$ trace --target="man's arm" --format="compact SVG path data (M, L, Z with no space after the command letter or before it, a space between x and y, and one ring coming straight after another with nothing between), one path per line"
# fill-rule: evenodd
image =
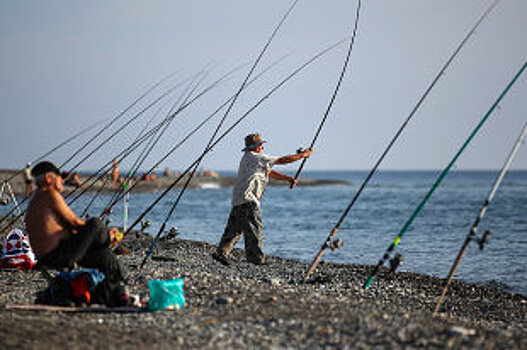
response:
M62 222L66 224L71 228L76 228L76 227L85 225L85 221L77 216L68 205L65 201L63 197L56 191L50 191L52 207L53 211Z
M294 186L297 182L294 178L278 172L274 170L270 170L269 173L269 177L270 177L277 180L283 180L287 181Z
M312 150L308 149L300 153L291 155L287 155L279 158L276 162L275 164L286 164L294 162L304 158L308 158L312 153Z

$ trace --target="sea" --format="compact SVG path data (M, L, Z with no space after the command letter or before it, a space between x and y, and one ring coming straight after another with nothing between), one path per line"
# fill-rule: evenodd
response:
M301 174L303 178L346 180L349 185L300 186L295 188L267 186L262 203L264 226L264 253L271 255L311 262L333 228L339 220L369 171L307 171ZM447 175L405 233L396 251L404 257L398 270L420 273L446 278L457 254L472 226L498 175L498 171L476 171L454 170ZM376 265L440 174L439 171L380 171L375 174L340 226L338 237L343 243L340 249L333 251L327 249L323 259L330 262ZM478 228L478 236L487 230L491 232L489 243L481 250L477 242L472 242L455 275L456 279L527 295L527 171L508 171ZM230 212L232 188L220 188L211 183L196 189L187 190L173 214L167 221L166 231L175 227L182 238L218 244ZM109 218L111 225L130 226L151 203L159 197L160 192L131 194L127 220L124 216L123 202L118 204ZM156 235L180 191L175 190L163 198L145 217L151 224L147 231ZM106 195L97 198L89 211L97 215L110 198ZM75 211L82 212L92 196L86 195L72 205ZM220 172L220 176L235 176L234 172ZM237 246L243 249L243 239Z

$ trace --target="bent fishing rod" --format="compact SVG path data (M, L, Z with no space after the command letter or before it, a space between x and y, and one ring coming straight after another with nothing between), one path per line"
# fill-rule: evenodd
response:
M329 234L326 240L322 245L309 267L303 280L307 280L314 270L322 257L326 249L331 246L333 240L338 233L339 228L371 179L384 159L404 130L441 77L443 76L447 69L464 46L468 40L475 32L478 27L500 0L497 0L485 11L453 52L424 92L385 149L363 181L352 199Z
M196 164L220 142L235 128L255 110L259 106L275 92L278 90L287 82L319 58L341 44L346 40L342 40L318 53L292 72L278 84L265 94L262 98L240 117L227 129L210 145L202 155L186 168L182 174L159 195L157 199L152 202L149 207L146 208L124 234L125 236L130 233L137 224L152 210L155 205L157 205L166 194L173 189L186 174L193 169Z
M152 172L164 161L172 154L192 136L198 131L219 112L228 105L235 96L233 95L223 103L213 112L191 131L178 143L170 150L149 169L144 174L149 174ZM261 72L248 82L245 86L245 88L252 84L268 71L277 65L282 61L289 56L289 54L282 57L274 62ZM143 179L138 179L140 180L136 182L124 192L121 192L120 196L112 201L107 207L110 211L116 203L117 203L127 194L131 192Z
M251 76L276 35L284 22L298 2L298 0L295 0L283 16L282 18L273 31L271 35L262 49L235 95L228 107L224 115L218 124L203 151L203 157L200 157L198 161L195 165L191 173L171 208L153 241L149 250L145 256L140 266L142 268L150 256L157 241L163 232L165 227L180 201L188 186L195 172L199 167L204 156L216 137L240 94L245 87Z
M338 81L326 110L317 130L310 145L308 149L312 150L321 131L326 121L337 95L344 77L351 55L355 40L358 27L359 16L360 12L361 4L361 0L358 0L357 4L355 21L353 30L346 56ZM291 181L290 188L291 189L295 187L296 180L297 180L308 158L304 158L301 162L297 171L293 178L295 181Z
M523 129L500 172L493 185L487 198L481 207L475 220L451 268L446 281L444 287L433 312L433 315L436 315L442 304L452 280L462 259L464 256L471 241L475 239L478 227L495 195L505 175L509 169L515 156L523 142L524 139L527 134L527 122L523 128ZM486 233L484 233L482 237L478 240L480 244L480 249L483 250L486 243Z
M290 13L298 2L298 0L295 0L283 16L279 23L277 25L256 59L241 85L235 95L219 123L213 133L204 149L203 154L204 155L207 149L212 143L219 132L237 99L240 94L249 80L254 71L276 35ZM159 238L164 231L165 227L180 201L196 171L199 167L203 158L204 157L200 157L187 179L176 200L169 211L165 219L153 241L149 250L145 256L140 266L142 268L151 254Z
M503 98L509 91L514 84L521 75L527 66L527 60L499 96L478 124L447 166L446 166L430 189L411 215L398 234L395 239L386 250L383 256L375 267L363 286L365 290L371 285L380 269L390 257L390 255L400 243L403 237L413 222L442 181L451 168L487 120L496 108Z
M180 201L196 171L198 169L205 154L219 132L238 97L246 85L261 59L284 22L299 0L295 0L276 27L268 40L260 52L260 53L239 88L226 111L209 140L202 154L204 156L199 158L193 169L188 177L186 182L181 189L177 198L166 217L153 241L140 266L141 270L152 252L159 238L164 231L165 227Z

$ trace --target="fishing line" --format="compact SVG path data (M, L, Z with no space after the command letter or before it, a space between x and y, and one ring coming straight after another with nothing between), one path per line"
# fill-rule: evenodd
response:
M355 40L356 34L358 28L358 24L361 5L361 0L358 0L357 4L355 22L353 31L345 60L336 86L327 108L319 126L309 147L310 150L312 150L317 139L324 125L335 100L339 90L345 73L350 59ZM308 158L303 158L301 163L294 177L295 182L298 179L299 175L303 168ZM291 189L295 186L292 180L290 187Z
M445 297L454 275L470 243L475 237L480 222L483 218L501 183L505 175L509 169L515 156L523 142L524 139L527 133L527 122L523 128L523 129L499 174L487 198L479 211L474 223L467 236L454 262L448 275L447 280L440 296L432 315L436 315ZM480 249L483 250L485 242L484 235L480 240Z
M401 242L402 238L424 206L429 199L440 184L448 172L471 141L501 101L523 72L527 65L527 61L526 61L505 89L500 95L476 127L448 165L446 167L439 176L428 192L407 221L391 245L387 249L385 253L373 270L363 286L366 290L371 284L375 278L381 267L389 258L391 253Z
M480 24L497 4L501 0L497 0L486 10L460 43L443 66L420 98L394 136L375 164L361 184L359 188L323 244L307 270L304 280L307 280L316 267L323 255L326 248L331 246L331 242L337 234L340 226L349 213L351 209L362 193L364 189L371 179L386 156L401 134L429 94L440 78L442 76L471 36L473 35Z

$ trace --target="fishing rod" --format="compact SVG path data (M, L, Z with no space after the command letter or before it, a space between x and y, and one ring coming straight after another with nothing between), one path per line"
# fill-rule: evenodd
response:
M94 154L98 151L118 134L128 127L154 105L158 103L161 99L165 97L176 89L180 87L184 83L192 77L188 77L188 78L174 86L157 98L141 110L117 130L115 131L85 156L79 161L75 165L72 169L75 169L83 163Z
M120 113L115 117L108 123L97 133L84 144L81 148L76 151L64 162L59 166L59 169L69 162L73 157L84 149L96 139L100 134L114 123L119 119L129 110L156 88L164 82L169 79L177 73L177 71L168 75L159 81L151 87L148 90L135 100ZM3 217L0 219L0 224L9 217L15 211L15 207ZM7 225L5 227L6 231L21 215L18 215ZM23 204L30 196L26 196L19 204ZM69 171L73 172L76 168L81 162L74 167Z
M104 182L99 188L96 193L92 198L81 215L81 217L85 217L88 215L88 211L91 206L101 193L108 183L110 178L109 169L104 173ZM163 108L165 108L169 101L166 101L151 117L149 120L138 134L133 143L137 142L140 138L146 131L152 122L158 115ZM91 188L95 183L94 181L90 187ZM149 142L153 137L154 133L150 138Z
M142 162L143 162L164 133L175 119L174 117L164 125L160 133L158 128L155 133L154 132L145 147L132 166L130 171L123 182L115 192L110 201L117 196L122 191L121 189L128 186L128 182L130 181ZM199 82L195 84L199 74L195 77L195 80L190 82L185 90L173 104L172 108L169 110L168 115L172 115L177 105L178 105L183 101L183 104L188 101L193 92L197 89L200 83L204 80L208 73L203 75ZM93 197L87 207L85 208L84 213L87 213L89 209L109 181L109 177L106 177L104 183ZM145 130L145 128L136 137L138 140ZM195 85L193 89L191 85ZM184 101L183 98L186 94ZM149 149L150 147L150 151L146 152Z
M505 175L509 169L515 156L523 142L524 139L527 134L527 122L523 128L523 129L507 159L494 183L494 184L487 198L480 209L476 218L451 268L440 297L432 314L436 315L445 297L454 275L462 259L463 258L470 243L476 236L477 230L480 222L483 218L501 183ZM486 231L481 238L477 240L480 245L480 250L483 250L489 238L490 231Z
M226 106L234 99L235 95L233 95L223 103L212 113L206 118L190 132L177 144L170 150L148 170L144 174L149 174L153 171L183 144L209 121ZM245 86L245 88L252 84L264 74L271 69L277 65L291 54L289 54L280 58L274 62L248 82ZM121 193L119 197L112 202L108 207L111 208L124 197L124 195L132 191L135 187L141 180L140 180L127 189L125 193Z
M307 280L316 267L327 248L332 246L333 239L337 234L340 226L349 213L351 209L362 193L363 191L394 144L434 87L444 73L464 46L468 40L475 32L478 27L500 0L497 0L483 13L475 24L460 43L448 59L419 99L392 139L361 184L359 188L354 196L329 234L326 240L322 245L307 271L304 280Z
M140 143L142 143L155 132L165 124L169 122L177 115L175 114L166 118L155 127L144 137L142 137ZM172 89L161 96L137 114L134 118L136 118L150 108L162 98L166 96L167 94L172 92L176 87L175 85ZM112 163L112 161L109 161L94 174L90 178L94 178L97 174ZM129 150L125 149L124 151L120 152L118 157L124 155L123 158L125 158L130 154ZM176 86L178 87L189 80L193 77L196 75L189 77ZM209 89L205 89L201 94L202 95L209 90L213 86L211 85ZM82 193L85 193L89 188L85 187ZM67 197L71 196L77 189L70 193ZM128 147L134 146L134 150L139 145L133 145ZM92 151L92 155L93 153L98 150L96 149ZM116 133L115 133L109 137L114 137ZM122 159L118 160L122 162ZM189 103L187 106L191 104ZM79 198L77 197L75 200Z
M72 160L75 156L81 152L86 148L100 135L109 128L137 104L145 97L166 81L179 72L176 71L169 74L157 82L136 99L115 117L108 123L95 135L91 138L79 149L75 152L60 165L59 169L63 167Z
M440 184L448 172L486 121L523 72L527 65L527 61L525 61L522 66L485 115L455 155L448 165L444 169L423 199L419 204L396 237L393 243L388 247L383 256L375 267L363 286L364 290L370 286L380 269L389 258L391 253L400 243L404 235L411 225L426 203Z
M177 198L166 217L151 245L140 266L141 270L151 254L158 240L165 228L165 227L180 201L196 171L199 167L203 158L207 151L207 150L212 143L219 132L238 97L253 73L264 54L266 52L272 41L290 13L298 2L298 0L295 0L286 12L274 30L259 54L231 102L226 111L209 140L202 154L204 156L200 157L187 179Z
M358 24L361 5L361 0L358 0L357 4L355 21L353 30L346 56L340 75L332 96L322 119L311 143L308 149L312 150L317 139L324 125L335 100L339 90L345 73L350 59L355 40L356 34L358 28ZM295 175L294 176L294 181L291 181L290 185L290 189L294 188L297 180L304 166L307 161L307 158L303 158Z
M162 198L179 183L179 182L208 152L212 151L217 144L222 140L251 113L274 93L279 89L288 81L319 58L339 45L346 40L342 40L318 53L292 72L278 84L269 91L255 104L218 137L206 150L202 155L186 168L180 176L161 193L161 195L146 209L145 209L132 225L125 233L125 236L130 233L135 226L145 217L147 213L151 211L154 206L157 205Z
M148 174L155 170L159 164L160 164L165 160L180 146L187 140L196 132L209 120L227 104L232 98L231 98L216 110L213 114L208 117L203 121L194 129L180 142L175 146L148 170L145 174ZM127 194L133 190L143 179L140 179L123 192L124 186L121 187L121 191L119 197L113 200L101 214L103 216L118 202ZM224 75L213 84L207 90L236 71L244 67L247 64L242 64ZM175 114L179 113L183 109L185 108L206 92L207 91L202 91L199 95L195 97L189 102L183 105ZM250 82L253 82L267 71L273 67L285 58L285 57L275 62L271 65L254 79Z

